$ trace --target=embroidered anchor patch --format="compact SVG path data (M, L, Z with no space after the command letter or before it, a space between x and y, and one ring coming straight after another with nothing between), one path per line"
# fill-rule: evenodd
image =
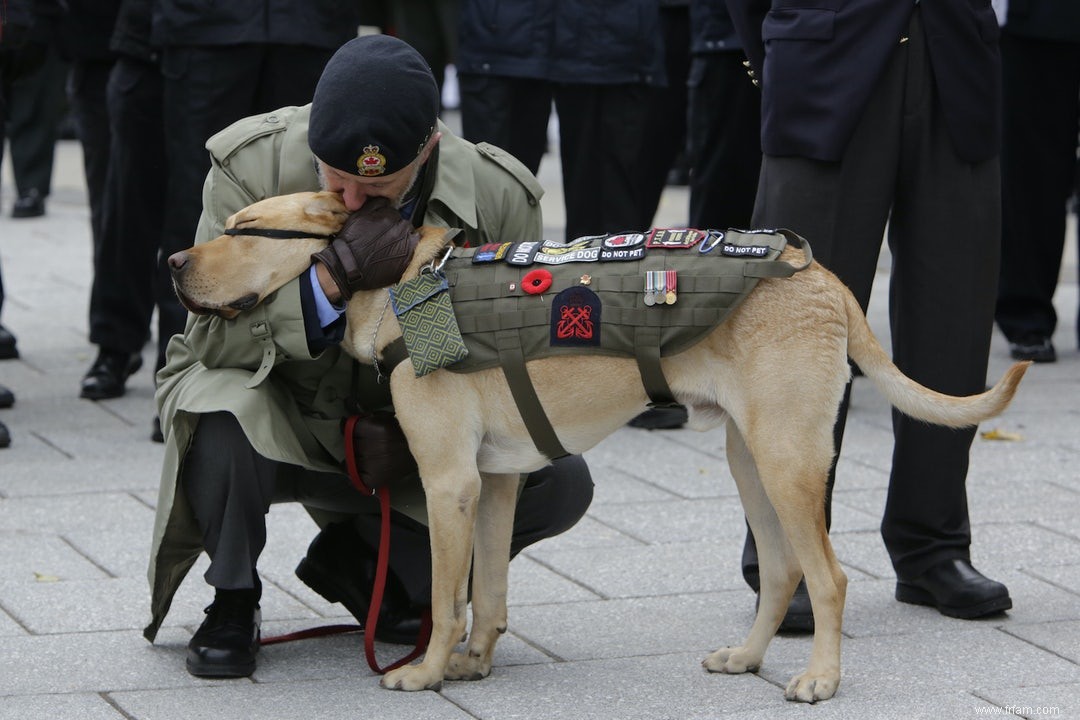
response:
M550 337L551 346L578 347L600 346L601 342L601 314L602 306L599 296L589 288L582 285L577 285L566 289L556 295L552 303Z

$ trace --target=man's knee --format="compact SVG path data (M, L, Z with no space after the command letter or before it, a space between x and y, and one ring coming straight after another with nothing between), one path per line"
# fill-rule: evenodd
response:
M515 515L512 554L516 554L529 545L542 539L555 536L569 529L584 516L592 500L594 485L588 468L582 456L569 456L557 460L550 465L529 475L518 501L517 510Z

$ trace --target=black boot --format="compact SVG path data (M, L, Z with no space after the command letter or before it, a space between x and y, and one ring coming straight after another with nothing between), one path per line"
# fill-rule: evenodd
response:
M142 358L140 354L109 350L103 347L81 382L80 398L96 400L120 397L125 394L125 381L142 366Z
M19 357L15 336L8 330L4 326L0 325L0 359L14 359Z
M683 427L688 419L688 413L685 407L680 405L650 408L626 423L631 427L653 430L654 429L678 429Z
M329 524L313 540L306 555L297 566L295 573L304 583L330 603L341 603L361 625L366 623L376 571L377 551L365 543L350 521ZM416 644L421 625L421 611L410 604L407 592L391 571L389 571L376 630L376 639L382 642L402 644Z
M226 678L249 677L256 668L256 654L259 648L261 615L258 603L262 588L236 590L217 590L212 604L205 609L206 617L188 645L186 664L188 672L197 677Z
M1001 613L1013 607L1007 586L984 576L965 559L944 560L917 577L911 578L898 577L895 596L901 602L935 607L943 615L963 619L972 619Z

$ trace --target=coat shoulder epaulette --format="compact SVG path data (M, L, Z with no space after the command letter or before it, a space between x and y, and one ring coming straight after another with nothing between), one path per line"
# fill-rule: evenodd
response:
M233 123L209 138L205 146L215 160L224 161L246 146L261 138L283 132L289 129L299 108L283 108L273 112L247 117Z
M530 204L536 204L544 193L542 186L534 175L515 157L503 149L485 142L476 144L477 152L485 159L498 165L518 181L526 191L529 197Z

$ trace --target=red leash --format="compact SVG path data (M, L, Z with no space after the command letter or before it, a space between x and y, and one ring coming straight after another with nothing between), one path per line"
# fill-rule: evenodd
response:
M378 496L380 505L381 525L375 580L365 625L335 625L312 628L262 639L261 645L270 645L289 641L342 633L365 632L365 654L369 666L376 674L382 674L407 664L424 653L430 638L432 627L431 611L429 607L423 611L417 645L409 654L384 668L379 666L374 653L374 644L378 619L380 613L388 572L391 527L390 518L391 513L389 488L385 485L373 490L362 481L356 463L353 440L353 427L360 418L354 415L347 419L344 430L346 464L351 482L361 492Z

